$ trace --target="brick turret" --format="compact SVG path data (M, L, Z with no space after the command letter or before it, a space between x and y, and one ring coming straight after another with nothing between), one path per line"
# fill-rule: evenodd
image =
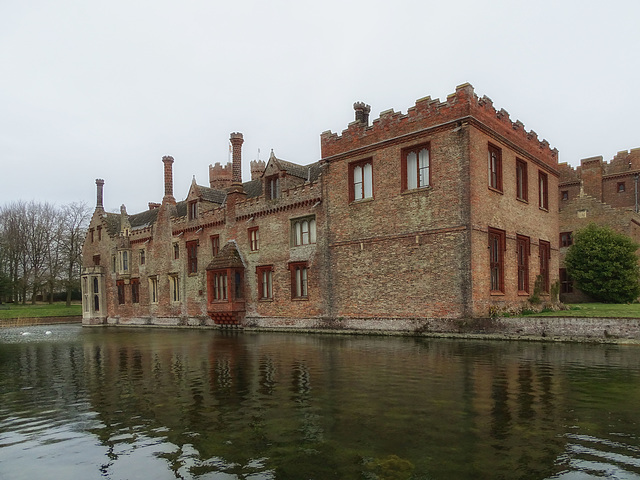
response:
M255 180L260 179L260 178L264 172L266 165L264 161L260 160L254 160L250 162L251 174L251 180Z
M210 188L212 188L220 190L224 190L231 186L232 182L232 163L227 163L224 167L218 162L216 162L215 165L209 165L209 178Z

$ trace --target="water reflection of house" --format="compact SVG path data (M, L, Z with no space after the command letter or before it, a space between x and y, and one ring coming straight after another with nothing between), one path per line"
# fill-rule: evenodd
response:
M524 304L532 292L536 276L542 276L544 296L558 273L557 197L553 194L557 187L557 151L502 110L496 110L489 98L476 96L471 86L465 83L444 101L421 98L405 115L388 109L370 124L368 105L355 103L355 119L341 135L325 131L321 136L322 160L303 166L279 159L272 153L267 163L251 161L252 180L241 182L242 133L231 133L232 163L209 167L209 186L198 185L194 179L184 200L176 201L173 192L173 157L164 157L164 197L161 203L150 203L148 211L129 215L123 205L120 214L105 213L103 206L103 180L97 180L97 203L84 247L84 324L216 325L293 326L312 328L415 329L426 319L486 316L492 309L515 308Z

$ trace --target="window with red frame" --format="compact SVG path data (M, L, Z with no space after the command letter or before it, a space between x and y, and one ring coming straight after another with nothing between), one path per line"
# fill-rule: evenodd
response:
M125 302L125 290L124 281L122 280L118 280L117 282L116 280L118 303L122 306Z
M528 176L527 163L520 159L516 159L516 186L517 198L524 201L528 201Z
M304 299L308 298L308 267L307 262L296 262L289 265L291 273L291 295L293 299Z
M502 181L502 162L501 149L493 145L489 144L488 149L488 170L489 182L488 180L489 187L502 192L503 188Z
M373 179L372 160L370 159L360 161L349 164L349 198L350 202L362 200L373 197Z
M219 253L220 245L220 240L219 235L212 235L210 238L211 241L212 253L214 257Z
M258 300L273 300L273 265L268 266L260 266L256 268L257 277L258 293Z
M567 272L566 268L561 268L559 271L560 289L560 293L568 294L569 293L573 293L573 282Z
M219 271L212 272L213 290L213 295L214 301L226 301L228 298L228 279L226 270Z
M259 249L259 228L257 227L253 227L248 229L249 242L251 251L258 251Z
M430 186L430 158L429 145L422 145L412 148L403 150L402 155L402 190L410 190Z
M550 243L540 239L539 246L540 274L542 281L542 291L549 294L550 276L550 264L551 252Z
M131 280L131 293L132 303L136 304L139 303L139 278L134 278L132 279Z
M539 171L539 206L541 209L548 210L548 177L546 173Z
M504 293L504 256L506 236L505 231L492 228L489 228L489 232L488 236L489 242L490 268L490 288L491 292L497 292Z
M195 240L186 242L187 256L187 262L188 274L193 274L197 273L198 265L197 255L198 243L197 239Z
M517 235L517 257L518 279L518 291L529 293L529 265L530 245L530 241L529 237Z

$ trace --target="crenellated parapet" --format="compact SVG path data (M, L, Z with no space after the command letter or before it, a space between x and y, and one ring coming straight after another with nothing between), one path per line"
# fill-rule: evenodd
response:
M497 110L489 97L477 97L471 84L466 83L456 88L456 92L448 96L445 102L427 97L420 99L403 114L392 109L381 112L379 118L375 119L370 126L361 121L354 121L339 135L328 130L321 134L321 143L322 159L329 160L335 156L361 148L398 138L428 129L437 128L455 128L465 123L472 123L479 128L487 130L536 157L553 168L558 164L558 152L556 148L551 149L548 141L544 139L540 140L535 131L527 131L520 120L512 121L507 111L503 109Z
M215 165L209 165L209 179L210 187L219 190L224 190L230 186L231 186L233 178L233 166L230 162L223 166L218 162L216 162Z
M263 195L242 201L236 204L236 220L248 219L253 216L260 216L302 206L312 206L321 200L322 196L321 182L314 182L312 183L307 183L291 188L282 191L279 198L275 200L267 200Z

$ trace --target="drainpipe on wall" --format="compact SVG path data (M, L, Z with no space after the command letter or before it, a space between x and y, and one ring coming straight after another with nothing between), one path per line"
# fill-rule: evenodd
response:
M638 198L638 185L639 175L637 172L634 176L635 197L635 213L638 213L639 209Z

